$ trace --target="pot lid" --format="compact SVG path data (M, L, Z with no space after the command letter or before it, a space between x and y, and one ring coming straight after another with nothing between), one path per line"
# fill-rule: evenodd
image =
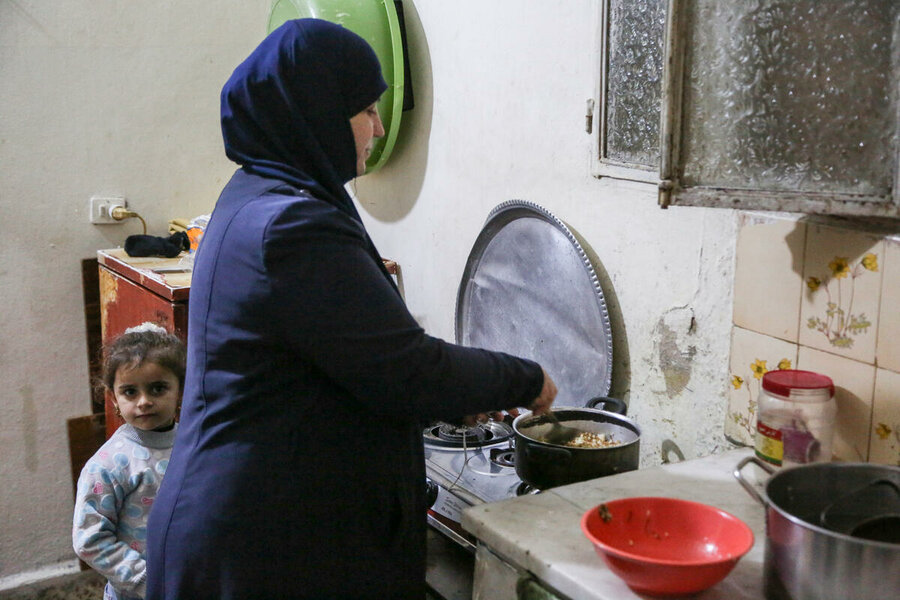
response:
M834 384L830 377L814 372L802 370L784 370L780 369L766 372L762 378L762 388L793 400L826 401L834 396ZM818 397L823 395L814 393L818 391L828 393L827 397ZM801 392L798 399L793 392Z
M607 395L611 386L612 340L607 307L595 270L578 241L565 224L543 208L530 202L513 200L501 204L492 210L469 255L457 296L456 339L459 344L506 352L536 361L551 375L559 390L556 402L558 406L584 406L591 398Z
M366 40L374 50L380 62L383 77L388 87L377 102L377 106L385 132L384 136L374 140L372 152L367 161L366 173L372 173L381 167L390 157L398 134L404 102L405 78L403 38L400 17L394 2L381 0L274 0L270 11L267 32L271 32L288 20L300 18L318 18L342 25Z

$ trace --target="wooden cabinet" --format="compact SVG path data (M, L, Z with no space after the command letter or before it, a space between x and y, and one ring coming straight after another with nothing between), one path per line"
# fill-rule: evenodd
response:
M105 345L129 328L148 321L158 324L186 341L188 304L190 288L191 272L180 268L180 258L130 257L121 249L98 251L102 342ZM110 436L123 422L116 414L111 396L107 391L105 399L106 437Z

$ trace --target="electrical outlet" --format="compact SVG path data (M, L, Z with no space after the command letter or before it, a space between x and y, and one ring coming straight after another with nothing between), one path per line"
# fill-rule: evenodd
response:
M127 209L127 202L125 198L119 197L103 197L95 196L90 198L90 222L94 224L119 224L123 222L112 218L112 210L116 207L120 206Z

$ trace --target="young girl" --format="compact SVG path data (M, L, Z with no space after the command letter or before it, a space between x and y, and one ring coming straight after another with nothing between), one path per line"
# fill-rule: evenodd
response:
M147 518L167 466L176 431L175 416L182 394L185 371L185 347L178 338L157 325L146 323L127 330L107 348L102 373L103 385L113 393L116 412L125 422L84 466L78 479L73 525L73 547L79 557L108 579L103 600L130 600L144 597L146 573L145 552Z

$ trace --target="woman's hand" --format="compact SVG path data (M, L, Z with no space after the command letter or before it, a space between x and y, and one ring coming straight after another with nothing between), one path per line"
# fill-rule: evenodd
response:
M544 380L542 389L539 395L528 408L536 415L541 415L550 412L550 408L557 394L557 389L555 384L546 371L543 371Z
M542 369L543 373L543 385L540 394L531 404L528 408L535 414L539 415L548 413L553 402L557 394L557 389L555 384L546 371ZM505 420L502 412L491 412L474 415L465 416L462 420L467 427L472 427L480 423L485 423L490 419L501 421ZM507 413L514 418L520 413L517 409L510 409Z

